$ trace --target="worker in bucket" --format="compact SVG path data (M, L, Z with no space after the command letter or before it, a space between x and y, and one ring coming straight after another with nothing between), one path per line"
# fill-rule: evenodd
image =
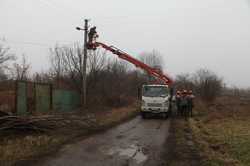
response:
M188 113L192 118L193 114L194 101L195 95L194 97L193 92L194 91L190 90L188 92L188 98L187 96L188 102Z
M95 26L91 28L90 29L88 35L89 41L88 39L89 44L93 44L98 36L96 29L96 26Z

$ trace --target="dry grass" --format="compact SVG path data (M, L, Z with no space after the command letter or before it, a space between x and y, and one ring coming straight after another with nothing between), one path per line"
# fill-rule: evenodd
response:
M35 157L46 154L52 150L54 152L56 148L63 144L68 142L76 137L83 136L91 132L91 133L97 130L105 129L121 122L136 115L137 111L134 106L130 106L132 107L127 107L115 109L112 109L108 111L100 111L95 113L91 113L91 116L94 116L94 123L90 126L86 128L86 124L82 122L77 122L68 120L64 120L69 124L63 127L63 131L59 130L53 131L53 133L37 134L32 133L23 135L17 135L18 137L12 134L12 135L5 138L0 138L0 164L7 162L9 166L17 162L23 160L31 160ZM64 133L67 132L67 134Z
M2 162L6 161L10 164L15 162L16 161L24 160L28 158L33 156L37 156L40 153L45 151L49 149L51 145L56 145L64 141L62 137L56 137L45 135L35 135L31 136L26 136L22 138L10 139L5 139L1 142L0 147L0 157Z
M200 166L200 157L196 146L193 141L193 136L187 121L181 118L174 118L176 119L172 119L171 124L170 135L167 141L167 144L168 154L166 154L167 162L166 160L166 165L169 166Z
M130 106L132 107L125 107L117 109L112 109L112 110L101 113L96 117L98 125L101 126L108 126L118 122L123 121L123 120L131 117L138 113L134 106Z
M219 98L216 103L208 106L210 107L202 106L198 106L196 110L199 116L189 120L190 125L201 150L204 160L203 164L206 165L239 165L246 166L250 165L250 104L242 101L236 98L227 98Z

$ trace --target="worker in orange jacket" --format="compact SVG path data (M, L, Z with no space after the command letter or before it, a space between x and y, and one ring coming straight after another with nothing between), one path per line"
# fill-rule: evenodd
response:
M181 91L178 90L176 93L175 99L176 101L177 115L181 115L181 104L180 106L181 100Z
M187 97L188 101L188 112L191 117L193 116L193 111L194 103L194 99L195 97L192 90L189 90L188 93L188 99Z
M184 89L182 92L181 99L181 104L180 102L181 107L181 111L182 117L183 115L186 119L188 115L188 101L187 90Z

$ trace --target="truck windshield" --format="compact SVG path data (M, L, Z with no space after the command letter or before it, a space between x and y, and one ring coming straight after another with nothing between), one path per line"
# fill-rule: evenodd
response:
M143 96L148 97L166 97L168 95L169 91L167 87L159 86L144 86L142 93Z

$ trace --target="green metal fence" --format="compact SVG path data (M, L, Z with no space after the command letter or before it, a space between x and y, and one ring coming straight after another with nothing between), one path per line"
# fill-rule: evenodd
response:
M22 82L18 81L17 83L16 94L16 111L18 115L28 115L27 98L28 100L27 93L27 84L26 82Z
M55 110L64 111L70 111L75 109L80 106L80 94L74 91L64 90L54 90L53 93L53 107Z
M5 81L0 81L0 116L3 115L15 113L16 103L16 82L12 80L3 80Z
M38 112L44 113L45 112L49 112L52 108L52 88L50 84L35 84L35 111Z
M52 110L68 112L73 110L80 106L80 98L81 98L79 93L75 91L58 89L53 89L51 84L45 84L30 82L21 81L17 81L16 86L17 84L16 91L16 111L18 115L27 115L33 113L47 113Z

